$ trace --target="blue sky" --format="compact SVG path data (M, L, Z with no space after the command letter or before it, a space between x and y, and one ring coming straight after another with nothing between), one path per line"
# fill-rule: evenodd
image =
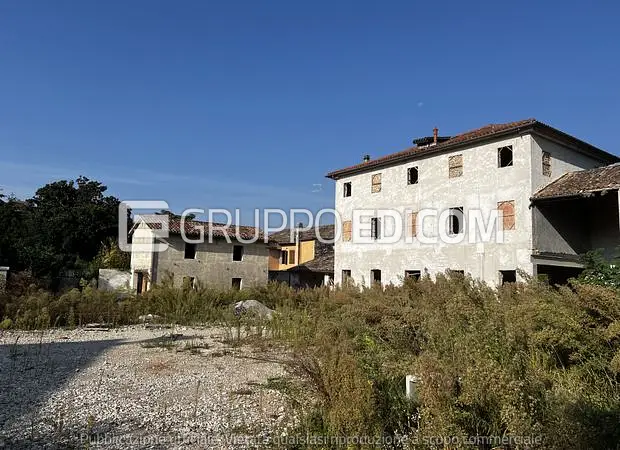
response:
M103 182L121 199L162 199L177 211L185 207L224 208L306 207L316 209L333 205L333 186L324 173L359 162L363 154L377 156L406 148L416 136L429 135L436 125L442 134L454 134L487 124L535 117L613 153L620 154L617 133L620 122L620 34L616 23L620 8L616 1L590 5L585 2L339 2L91 1L51 1L7 0L0 2L0 188L27 197L46 182L85 175Z

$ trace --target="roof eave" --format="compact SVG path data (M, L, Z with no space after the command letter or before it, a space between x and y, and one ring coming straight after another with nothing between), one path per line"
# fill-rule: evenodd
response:
M620 191L620 188L616 186L617 187L609 187L578 192L577 193L563 194L554 195L550 196L536 197L531 197L530 200L532 204L541 203L548 201L552 201L571 200L590 197L592 195L599 193L614 191Z

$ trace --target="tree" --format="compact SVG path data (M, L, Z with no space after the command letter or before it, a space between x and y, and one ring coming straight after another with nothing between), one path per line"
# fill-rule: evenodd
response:
M0 201L0 261L18 270L29 269L36 278L56 278L63 272L72 270L78 272L86 271L91 261L97 256L103 243L118 237L118 212L119 200L112 196L106 196L107 187L101 183L84 177L80 177L74 181L61 180L46 185L37 190L33 197L23 202L12 197Z
M12 270L22 270L28 268L28 237L31 231L31 224L28 206L25 202L18 200L14 195L8 197L4 196L0 197L0 265L5 265L10 266Z

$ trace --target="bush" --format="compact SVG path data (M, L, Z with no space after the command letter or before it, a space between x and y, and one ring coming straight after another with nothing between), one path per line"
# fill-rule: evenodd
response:
M527 283L504 285L498 291L467 277L445 274L435 279L406 280L403 287L315 289L296 291L278 284L241 291L221 291L204 287L180 289L163 283L141 296L118 299L115 293L103 293L88 287L56 296L30 287L18 297L0 296L0 316L12 321L11 328L80 325L94 320L116 324L135 323L140 314L155 313L176 324L216 322L235 323L240 337L241 322L233 318L231 304L252 297L279 311L267 325L270 337L290 349L289 369L303 380L306 389L298 391L292 403L301 419L295 432L341 436L407 436L413 443L440 437L496 436L529 439L535 448L613 448L620 439L620 301L619 290L593 284L577 283L572 287L552 288L533 279ZM420 378L415 399L405 397L404 380L409 373ZM488 440L482 444L449 444L449 448L491 448L498 443Z
M601 250L596 251L591 251L585 254L582 258L582 262L585 268L576 281L581 283L598 285L616 289L620 289L620 257L617 256L611 260L606 260Z
M581 285L558 290L536 282L506 286L496 291L470 278L446 275L435 280L407 281L403 287L363 290L339 289L324 295L302 308L283 309L274 324L276 337L294 346L294 356L290 362L291 370L304 378L314 393L315 406L297 432L304 433L328 432L343 436L405 434L418 443L429 437L509 436L543 440L535 447L550 448L612 448L620 439L620 390L618 385L620 365L620 303L617 291L598 286ZM415 374L421 379L417 401L405 398L404 379L406 374ZM450 447L466 448L465 444Z

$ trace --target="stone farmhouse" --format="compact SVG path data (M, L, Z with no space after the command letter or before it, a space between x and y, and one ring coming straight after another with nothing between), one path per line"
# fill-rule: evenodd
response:
M169 216L166 229L168 236L163 238L157 236L156 231L162 231L162 225L149 220L139 219L132 231L131 276L131 288L140 293L150 289L153 284L167 280L177 287L194 287L199 284L212 287L240 289L247 287L263 285L268 282L269 246L254 227L231 226L223 230L220 224L213 224L212 239L210 243L207 234L210 223L194 220L185 222L185 234L194 241L203 229L205 234L204 243L188 243L182 238L180 219ZM165 244L167 248L163 251L156 251L157 244ZM255 242L249 243L243 241L252 241L255 237Z
M327 177L335 180L335 207L341 222L340 238L335 243L335 283L351 279L358 283L399 284L406 276L416 277L428 272L431 276L449 270L467 273L492 285L519 280L522 273L534 276L545 273L552 282L563 282L581 269L579 255L599 247L609 254L620 245L619 197L620 167L618 157L534 119L489 125L455 136L440 136L436 128L432 136L414 139L414 146L403 151L374 159L366 157L362 163L328 173Z

